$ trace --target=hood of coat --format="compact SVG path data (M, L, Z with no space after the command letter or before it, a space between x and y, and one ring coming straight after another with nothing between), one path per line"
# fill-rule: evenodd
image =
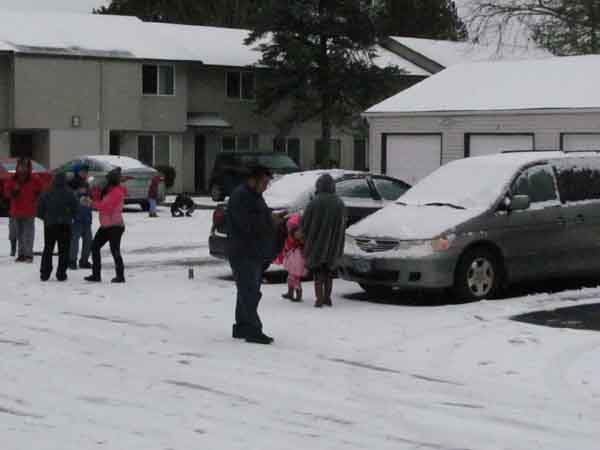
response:
M32 163L30 159L22 159L17 162L17 164L13 178L16 180L23 180L20 176L19 172L19 168L23 166L24 164L26 167L26 174L24 178L26 180L27 180L31 179L33 171L33 168Z
M388 238L398 240L418 240L433 239L445 233L451 232L459 225L484 213L485 209L476 208L470 209L457 209L445 206L423 206L392 204L362 220L348 229L347 234L353 237Z

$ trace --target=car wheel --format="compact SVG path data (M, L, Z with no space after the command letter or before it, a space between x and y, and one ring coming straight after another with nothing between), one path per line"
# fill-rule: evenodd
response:
M394 291L392 287L388 286L381 285L369 284L360 283L360 287L365 291L370 298L383 298L390 297Z
M467 251L461 258L458 264L455 276L454 289L454 295L461 300L479 300L496 297L499 293L502 285L503 272L500 258L494 252L484 246Z
M220 186L219 186L215 184L211 186L211 190L210 191L211 197L214 202L219 202L224 200L223 190L222 190Z

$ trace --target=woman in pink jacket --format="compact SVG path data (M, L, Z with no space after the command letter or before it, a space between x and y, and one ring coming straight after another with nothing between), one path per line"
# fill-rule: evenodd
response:
M92 203L92 207L99 211L100 227L96 233L92 245L92 275L84 279L91 282L101 282L101 256L100 252L103 246L108 242L114 260L116 272L116 277L112 279L112 283L125 283L123 258L120 249L121 239L125 229L122 213L125 198L127 194L127 188L121 185L121 169L119 168L110 171L107 175L107 185L102 191L100 199L95 199Z

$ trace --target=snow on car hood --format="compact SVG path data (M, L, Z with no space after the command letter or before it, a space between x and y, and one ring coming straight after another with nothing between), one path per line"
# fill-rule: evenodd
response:
M389 238L399 240L409 240L432 239L445 232L449 232L458 225L485 212L485 208L457 209L446 206L424 206L392 204L357 223L348 229L347 233L352 237L364 236L372 238Z

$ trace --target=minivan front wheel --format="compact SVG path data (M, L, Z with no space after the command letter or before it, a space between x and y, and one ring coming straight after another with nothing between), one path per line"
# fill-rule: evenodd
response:
M470 250L461 257L456 271L454 289L455 294L459 299L470 300L479 300L496 297L500 290L502 283L502 269L500 261L496 254L487 248L482 247Z

